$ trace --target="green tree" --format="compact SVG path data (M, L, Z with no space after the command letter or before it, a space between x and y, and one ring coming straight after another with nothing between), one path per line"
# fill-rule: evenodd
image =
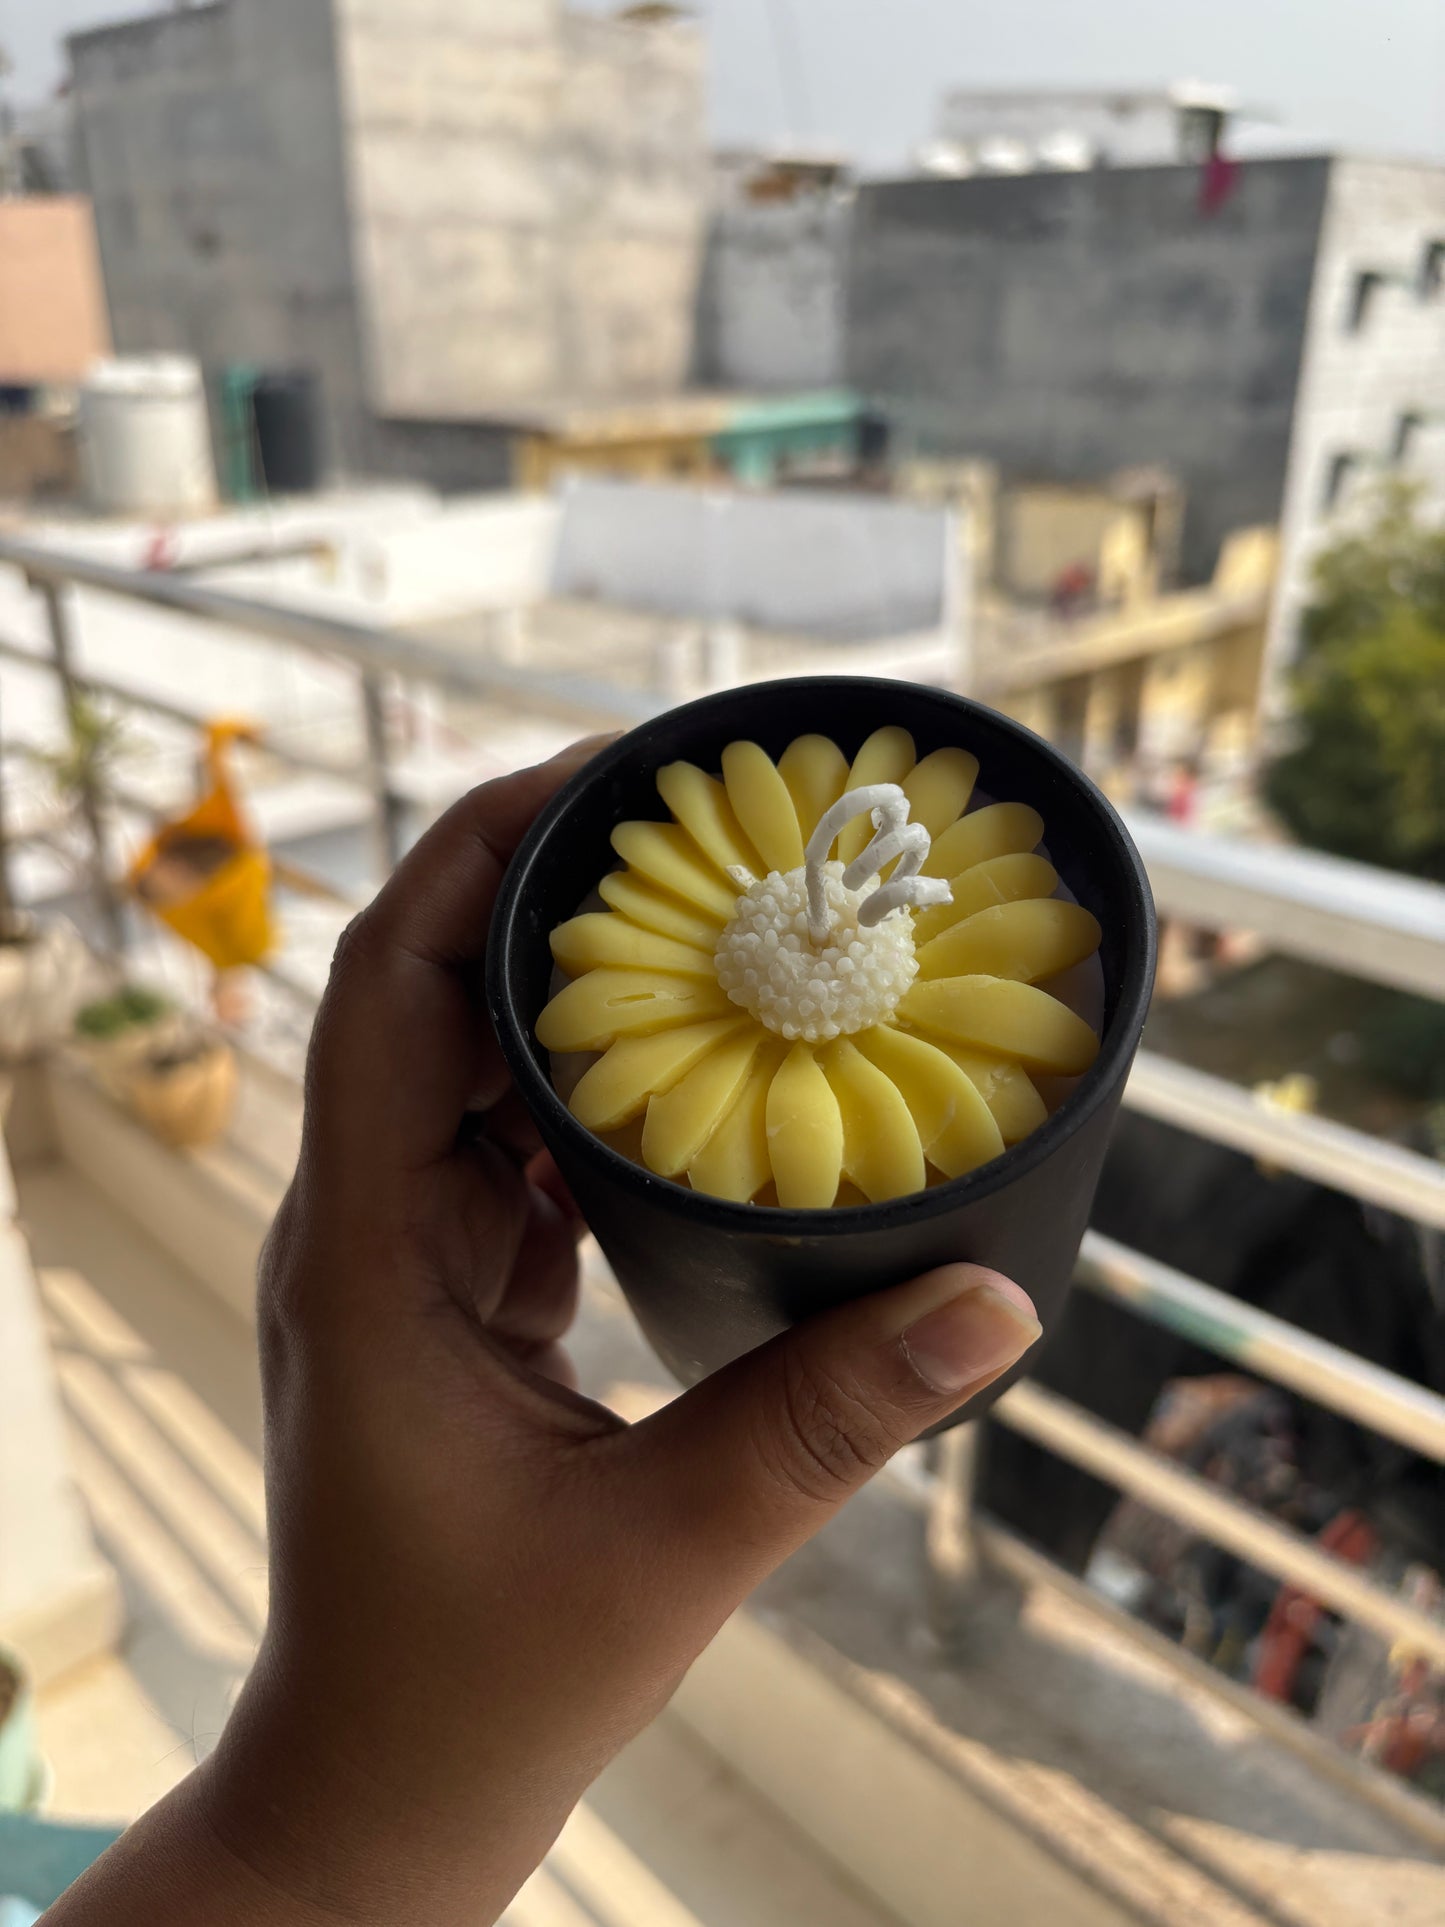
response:
M1422 522L1414 495L1398 487L1388 490L1370 527L1333 545L1318 561L1296 682L1296 741L1271 767L1265 788L1272 806L1302 842L1338 855L1445 881L1445 531Z

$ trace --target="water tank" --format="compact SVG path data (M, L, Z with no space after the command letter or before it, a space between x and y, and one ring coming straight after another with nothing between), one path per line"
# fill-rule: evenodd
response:
M257 500L263 494L256 437L252 397L259 370L251 363L231 363L222 368L217 388L217 453L222 490L229 501L247 503Z
M320 390L316 376L308 371L280 371L259 375L251 390L251 404L256 430L256 446L262 478L269 495L312 493L322 485L323 467Z
M105 360L93 365L82 387L79 423L82 473L91 505L101 513L132 516L173 516L208 511L216 501L216 485L203 380L198 364L184 357L152 356Z

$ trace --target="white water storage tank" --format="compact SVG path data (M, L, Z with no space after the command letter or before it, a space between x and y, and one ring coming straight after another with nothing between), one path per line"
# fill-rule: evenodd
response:
M202 375L198 364L189 358L161 355L103 360L92 365L81 390L80 457L88 498L98 512L115 515L174 516L207 511L216 501L216 485Z

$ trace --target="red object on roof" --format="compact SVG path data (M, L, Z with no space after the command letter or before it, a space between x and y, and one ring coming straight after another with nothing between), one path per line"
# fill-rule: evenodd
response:
M1202 215L1211 216L1220 210L1233 195L1242 171L1240 163L1216 152L1206 160L1202 168L1199 207Z

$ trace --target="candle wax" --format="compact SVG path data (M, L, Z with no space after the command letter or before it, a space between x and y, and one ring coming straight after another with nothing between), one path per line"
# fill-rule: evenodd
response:
M624 867L598 880L602 910L586 910L552 931L552 954L564 981L539 1018L536 1037L559 1065L583 1065L567 1099L578 1121L664 1177L737 1202L814 1209L903 1196L978 1168L1039 1127L1049 1112L1035 1079L1071 1079L1090 1067L1099 1045L1093 1027L1048 987L1095 954L1101 933L1092 915L1067 897L1040 846L1046 828L1037 811L1005 800L970 809L979 765L966 750L945 747L919 759L907 731L883 726L849 759L824 735L799 736L775 763L755 742L730 743L715 774L678 762L658 772L657 789L671 820L617 824L611 842Z

